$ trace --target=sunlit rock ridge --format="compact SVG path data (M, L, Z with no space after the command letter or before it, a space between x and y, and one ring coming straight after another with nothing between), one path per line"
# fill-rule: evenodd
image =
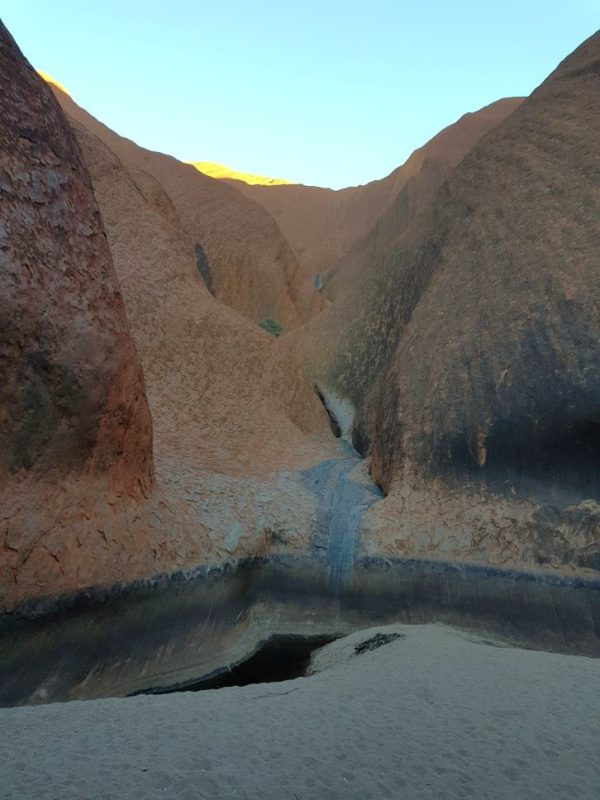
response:
M273 178L237 171L227 166L211 162L204 161L200 162L188 162L199 171L213 178L235 180L250 185L272 186L279 185L290 185L292 182L283 179Z

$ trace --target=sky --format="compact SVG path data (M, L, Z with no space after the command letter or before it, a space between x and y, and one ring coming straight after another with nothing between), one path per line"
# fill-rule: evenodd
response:
M168 153L184 161L213 161L248 172L333 188L364 183L385 176L436 133L462 115L503 97L527 95L580 43L600 27L600 0L410 0L211 0L0 0L0 16L31 63L63 84L80 105L110 127L147 148Z

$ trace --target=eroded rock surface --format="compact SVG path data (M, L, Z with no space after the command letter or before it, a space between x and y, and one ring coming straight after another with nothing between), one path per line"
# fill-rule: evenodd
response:
M472 150L441 190L421 237L399 249L397 264L403 275L403 291L394 297L399 328L398 342L377 396L372 453L374 473L391 495L379 509L398 520L383 536L395 552L443 552L453 540L452 556L502 563L599 568L600 547L598 466L600 462L600 294L598 254L600 250L600 150L597 133L600 122L600 33L585 42L506 120Z
M333 605L353 580L354 566L408 558L591 571L600 567L598 320L597 256L599 246L598 75L598 37L591 37L528 101L506 100L463 118L429 143L385 180L333 195L307 186L244 187L243 192L275 192L289 218L298 260L271 216L234 186L211 179L171 158L144 150L115 134L55 90L69 116L75 138L55 101L5 34L3 47L0 253L3 259L2 356L6 364L0 423L3 515L0 595L5 603L194 569L250 557L304 559L298 570L316 570ZM280 323L292 333L281 342L259 328L259 322ZM309 279L314 268L335 302L328 308ZM303 254L293 231L297 230L319 246ZM155 472L142 365L153 419ZM298 369L298 353L323 402ZM361 464L348 439L370 460ZM368 469L387 494L383 501ZM79 146L93 183L100 218Z
M522 103L522 98L505 98L472 113L465 114L457 121L443 130L411 155L407 162L380 183L387 186L382 212L364 236L354 238L352 245L323 276L324 292L328 297L339 298L359 285L362 278L378 269L404 235L408 225L422 214L432 195L441 185L478 141L510 115ZM360 190L367 193L370 183Z
M328 415L284 345L212 297L196 271L189 238L161 186L150 174L126 167L117 154L89 130L73 119L72 123L83 150L101 208L136 342L144 365L155 430L155 453L158 477L196 510L210 534L217 558L224 560L273 553L301 555L311 551L328 564L335 586L351 573L361 515L380 495L368 477L352 475L361 459L346 443L334 440Z
M413 154L403 166L385 180L396 186L396 195L390 195L388 206L372 227L331 268L325 291L330 289L336 301L323 312L291 335L291 342L306 371L335 405L345 405L346 428L355 430L355 441L361 452L366 452L370 438L378 390L406 319L401 310L403 298L410 305L412 295L419 290L407 282L407 272L412 275L402 262L402 254L408 247L419 249L424 232L428 230L431 209L443 184L460 161L475 144L519 106L521 99L506 99L462 117Z
M308 278L330 299L337 299L354 284L354 279L362 270L365 254L360 252L371 246L361 240L378 238L378 222L394 203L406 184L421 172L428 162L445 165L449 169L458 163L479 138L503 119L521 102L521 98L507 98L499 101L475 113L466 114L456 123L447 127L422 147L417 149L404 164L382 179L372 181L364 185L337 190L301 185L264 186L233 182L240 191L263 205L273 216L298 256L303 274Z
M260 204L245 196L226 182L211 178L172 157L146 150L112 131L77 105L70 96L53 85L56 96L69 117L102 140L128 169L136 174L136 183L143 184L142 191L156 195L157 189L152 190L144 174L152 177L165 196L160 202L164 205L166 197L175 211L196 257L197 271L215 297L250 319L256 324L270 320L280 324L284 332L295 328L320 310L325 303L310 281L303 276L297 259L274 219Z
M131 337L102 223L75 137L48 88L24 61L5 29L1 28L1 125L0 129L2 213L1 224L1 326L3 371L0 464L4 479L32 470L62 474L83 470L92 475L110 473L124 488L148 490L152 484L152 433L141 368Z
M593 467L600 452L598 410L600 406L600 320L598 272L600 193L600 150L596 133L600 119L598 68L600 61L600 34L579 47L523 105L469 154L443 188L418 252L408 251L400 257L411 262L406 284L415 292L398 298L398 311L406 320L383 395L376 440L377 473L388 484L398 458L412 460L437 474L450 470L505 479L525 475L593 488L597 485Z
M64 485L53 482L55 452L41 465L29 495L19 488L18 504L28 499L27 536L9 507L11 527L7 537L7 586L1 597L8 604L88 587L151 578L155 575L274 552L307 553L321 510L319 492L304 484L304 472L324 461L343 460L343 472L353 470L356 453L350 460L332 435L329 417L285 346L213 296L206 275L200 274L198 244L181 218L180 209L149 167L155 161L175 164L195 181L203 177L169 158L147 154L116 136L62 98L74 115L70 121L82 149L102 213L101 248L112 273L101 284L109 299L100 314L108 315L114 298L120 309L124 343L125 376L141 377L140 363L129 334L119 288L123 293L134 339L144 367L149 401L153 416L156 482L152 470L152 442L136 435L134 443L148 459L147 476L137 476L135 485L117 483L120 461L113 457L105 484L92 486L81 474L70 471ZM41 87L70 138L70 147L79 159L79 146L48 91L25 63L32 82ZM101 398L105 380L111 386L118 381L95 370L96 391ZM97 222L101 226L86 171L79 160ZM81 293L85 300L98 277L94 273ZM149 434L150 419L143 391L141 397ZM108 339L111 328L103 323L99 336ZM67 209L77 223L77 207ZM116 269L115 277L104 231ZM91 258L89 269L92 274L97 263ZM84 448L73 447L79 457ZM225 185L225 193L237 193Z
M101 218L76 139L52 93L25 60L5 28L0 27L0 283L0 357L3 369L0 396L0 607L30 597L76 589L96 582L109 583L176 566L183 554L198 559L207 551L201 524L192 535L155 485L152 452L152 429L141 366L131 335Z

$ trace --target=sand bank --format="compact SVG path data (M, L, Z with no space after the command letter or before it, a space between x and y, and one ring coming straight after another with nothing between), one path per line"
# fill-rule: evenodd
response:
M416 798L533 798L598 799L600 792L600 660L522 650L493 643L441 625L406 626L396 625L355 633L324 648L315 657L316 674L291 681L202 692L66 703L0 710L1 797L5 800L43 799L80 800L243 798L254 800L296 800ZM378 630L404 634L383 647L356 655L354 647Z

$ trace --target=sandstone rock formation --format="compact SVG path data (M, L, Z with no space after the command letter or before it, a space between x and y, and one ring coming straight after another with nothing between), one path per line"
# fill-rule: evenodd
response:
M101 435L89 459L83 434L71 442L62 434L35 473L6 482L1 598L4 605L84 587L138 579L283 548L289 552L305 550L322 514L305 471L325 461L355 464L335 442L328 417L316 394L305 382L285 346L212 296L198 267L197 239L182 222L181 212L154 172L163 178L177 198L179 181L219 187L217 196L239 196L235 189L201 177L196 171L160 155L148 154L102 127L55 89L74 116L71 120L91 173L136 343L147 373L148 394L154 419L157 483L153 478L149 415L141 384L141 368L129 335L115 273L94 272L108 258L104 271L113 269L103 230L99 227L97 250L81 251L89 262L85 287L75 281L72 292L82 292L83 322L74 311L64 322L61 304L70 293L57 281L57 303L45 310L46 328L31 315L37 337L63 343L62 322L73 325L79 335L72 357L78 364L89 358L94 378L84 387L103 412ZM86 183L90 207L101 225L77 143L50 94L10 42L10 59L44 98L64 131ZM10 246L25 253L25 233L51 249L61 247L35 219L38 185L22 198L29 227L11 231ZM90 235L82 201L69 203L50 179L61 212L84 238ZM31 419L17 418L17 434L36 451L38 431ZM2 107L19 116L31 97L6 91ZM255 212L281 236L262 208L241 197L241 208L251 212L239 221L244 227ZM67 373L49 376L71 403L78 402ZM54 478L58 465L70 455L83 460L62 479ZM87 307L103 322L85 338ZM33 102L26 141L36 141L36 106ZM223 211L224 205L207 197L206 218ZM71 411L73 425L89 423L77 404ZM110 322L111 302L119 311L121 328ZM33 268L29 263L15 265L16 282L24 280L18 272ZM22 300L34 309L41 299L33 293ZM112 443L121 432L116 453L102 442ZM28 385L20 372L12 383ZM12 158L12 140L7 143L7 159ZM10 397L10 409L19 407Z
M142 370L131 336L103 226L77 142L52 93L24 59L4 26L0 27L0 245L2 389L0 395L0 489L2 512L0 540L0 603L99 581L110 582L151 569L152 551L167 535L148 522L147 515L160 510L161 500L154 486L151 419L145 394ZM143 528L144 552L135 553ZM172 555L178 534L164 547ZM197 528L197 541L202 544L202 527ZM132 515L140 519L139 526L131 523Z
M100 124L57 87L46 88L2 28L0 59L0 232L3 386L0 401L0 502L0 600L3 604L257 556L303 556L335 604L351 575L358 551L364 584L371 585L370 560L412 557L518 567L600 569L600 496L596 473L600 452L599 305L597 274L600 200L598 130L600 34L583 44L527 101L506 100L461 119L422 148L385 180L337 192L299 186L264 186L215 180L170 157L144 150ZM260 328L259 323L280 323L287 335L278 340ZM365 461L331 433L351 435ZM333 422L310 384L316 382ZM367 469L388 494L383 501ZM332 303L312 286L314 277Z
M94 184L134 335L145 370L154 424L157 455L169 450L198 467L234 475L292 467L300 463L306 434L327 434L330 425L316 395L304 381L283 345L257 326L213 298L195 268L193 249L166 192L148 172L129 172L114 152L94 134L72 121Z
M331 289L335 302L320 315L292 334L293 345L308 373L321 387L343 418L342 425L355 434L355 443L364 454L370 437L378 388L398 338L403 319L398 313L398 299L411 289L404 284L405 273L398 265L399 254L412 242L417 247L429 222L430 208L444 182L473 145L522 103L521 99L506 99L466 116L439 134L410 158L406 164L388 178L401 188L372 228L341 258L330 272L325 291ZM354 425L356 412L361 421ZM335 398L343 399L341 407Z
M500 564L600 567L600 490L597 467L600 456L600 296L598 273L600 198L600 155L597 132L600 121L600 33L580 46L515 112L476 145L442 187L430 211L397 243L393 258L395 276L387 302L395 343L388 338L373 390L363 381L353 399L359 410L359 438L372 440L373 474L390 495L371 513L369 547L395 553L482 560ZM358 351L371 354L378 330L361 330L356 337Z
M322 514L316 497L304 474L323 462L341 463L347 469L355 465L334 439L328 417L312 387L306 383L285 344L212 297L197 269L192 243L167 192L151 173L123 161L101 138L73 118L72 122L94 185L136 344L143 364L154 427L156 471L160 484L186 504L188 514L207 528L217 561L263 554L279 549L289 553L306 550L319 527L317 517Z
M267 477L272 470L298 470L337 454L326 413L279 341L212 298L197 270L192 243L168 194L151 174L134 166L129 173L115 154L93 134L75 123L104 213L103 225L75 136L50 91L22 57L6 30L2 30L2 352L4 363L1 484L3 520L0 542L0 598L3 605L87 587L145 578L229 557L269 550L272 530L298 539L290 546L302 547L316 514L310 494L299 487L298 511L288 512L295 479L279 488ZM148 386L155 423L158 481L154 475L151 423L140 361L131 336L112 258L116 261L138 349L148 372Z
M523 98L505 98L472 113L465 114L455 123L447 127L411 155L407 162L382 181L375 183L381 197L376 206L385 208L365 235L359 238L355 236L352 245L323 276L323 291L328 297L337 298L354 287L363 275L393 248L403 234L403 230L411 219L419 215L426 206L433 193L479 140L508 116L521 104ZM360 189L366 202L368 191L372 196L371 183Z
M600 33L573 53L512 116L486 137L466 158L442 190L418 253L408 252L411 288L419 285L413 296L399 298L399 310L408 320L390 365L378 415L375 442L378 475L388 484L400 461L408 460L433 473L459 472L480 478L519 481L528 477L598 491L594 465L600 452L600 286L599 282L600 216L600 151L597 134L600 118Z
M363 186L351 187L336 191L329 189L300 185L274 186L248 185L235 180L235 185L245 194L263 205L274 217L299 258L303 274L323 290L327 297L334 299L348 283L344 268L348 261L353 261L352 250L361 240L368 235L408 182L420 173L429 161L448 169L456 165L481 136L507 116L521 102L521 98L508 98L497 102L475 113L466 114L456 123L443 130L425 145L415 151L405 163L383 179L373 181ZM336 274L338 280L332 280L332 273Z
M152 433L141 368L131 337L108 246L90 183L75 138L49 90L19 57L14 43L3 28L0 53L2 82L0 144L2 151L2 218L1 325L3 369L2 393L1 464L3 481L16 477L23 470L65 475L75 470L93 475L110 474L116 483L132 490L148 491L152 485Z
M377 419L375 446L377 475L387 484L401 462L410 461L431 473L473 474L477 479L521 481L528 477L596 493L599 489L594 467L600 454L600 225L600 150L597 134L600 118L600 33L581 46L513 114L470 153L444 187L418 253L409 252L403 257L412 291L398 303L407 322L389 368Z
M284 331L292 330L323 308L323 300L308 279L302 275L297 259L273 218L261 205L244 196L225 181L214 179L171 157L143 149L131 141L119 136L78 106L69 96L53 85L57 98L68 115L103 140L129 169L146 172L154 178L168 195L190 240L196 258L197 268L212 295L257 323L271 319L281 324Z

